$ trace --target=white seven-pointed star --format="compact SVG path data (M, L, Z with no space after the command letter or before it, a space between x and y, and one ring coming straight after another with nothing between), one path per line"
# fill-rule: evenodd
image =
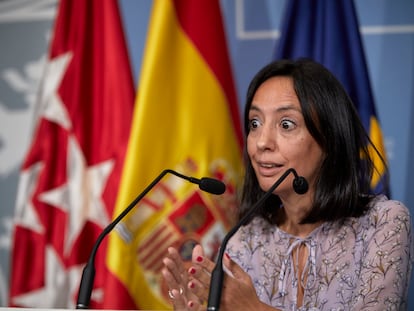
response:
M72 58L72 54L70 51L51 60L46 64L45 71L43 78L40 84L39 95L36 106L35 117L43 117L60 125L67 130L71 128L71 123L66 109L58 93L58 90L67 68Z
M43 232L43 228L44 229L39 220L36 212L33 205L32 200L33 193L37 184L38 177L43 166L42 162L38 162L22 172L19 181L17 197L16 206L15 219L15 223L19 225L30 229L35 231L39 233Z
M67 254L71 247L75 238L76 238L84 226L85 222L89 220L98 224L104 228L109 222L109 218L102 197L102 193L105 187L108 178L113 168L113 160L108 160L97 165L88 167L81 150L74 136L70 136L68 142L67 171L68 179L66 183L62 186L43 193L39 196L39 200L62 209L68 213L68 223L66 231L65 244L65 253Z
M73 296L76 291L78 286L82 268L80 265L71 267L67 270L66 270L55 251L51 246L46 247L45 282L44 287L33 291L22 294L13 298L13 303L20 306L27 307L52 308L72 308L76 307L73 300Z

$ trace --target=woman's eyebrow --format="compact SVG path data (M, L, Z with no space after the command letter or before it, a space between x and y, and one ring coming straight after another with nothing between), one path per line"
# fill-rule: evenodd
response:
M295 105L291 104L287 104L276 108L274 111L277 112L282 112L292 110L299 112L301 112L301 109ZM249 110L258 111L263 111L260 108L252 104Z

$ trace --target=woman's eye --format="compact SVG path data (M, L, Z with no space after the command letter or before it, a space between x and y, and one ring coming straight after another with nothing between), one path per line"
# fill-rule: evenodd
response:
M251 129L255 129L259 127L260 125L260 124L259 120L255 119L251 119L249 122L249 128Z
M282 120L280 124L283 129L286 130L291 130L295 127L295 123L293 121L289 120L285 120L287 119L283 120Z

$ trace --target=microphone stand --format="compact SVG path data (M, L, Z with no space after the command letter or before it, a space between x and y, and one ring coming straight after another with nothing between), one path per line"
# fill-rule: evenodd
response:
M212 272L210 282L209 294L208 298L207 311L218 311L219 309L223 284L224 277L223 262L223 258L226 246L229 240L237 231L240 227L246 224L257 208L263 204L270 196L273 192L287 176L291 173L295 174L294 187L296 192L295 184L297 183L297 179L301 179L300 182L303 182L305 180L303 177L299 177L294 169L290 167L273 185L256 203L244 216L237 225L232 228L226 235L223 240L218 255L216 264Z
M203 178L201 181L196 178L183 175L171 169L166 169L145 188L143 192L134 199L121 214L114 219L101 233L98 237L94 245L87 263L83 271L80 284L76 309L88 309L89 305L95 276L95 261L96 253L104 237L110 233L113 229L134 207L167 173L170 173L184 179L197 184L202 187L206 185L203 181L211 182L214 179ZM213 189L213 193L218 190ZM207 191L207 189L201 189ZM220 192L223 189L219 189ZM223 188L225 189L224 183Z

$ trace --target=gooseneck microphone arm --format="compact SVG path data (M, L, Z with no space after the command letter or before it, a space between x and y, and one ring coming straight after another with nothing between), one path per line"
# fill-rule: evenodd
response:
M166 169L147 186L142 193L137 196L107 227L106 226L98 237L94 245L87 263L83 271L80 284L76 309L88 309L90 301L95 275L95 259L97 251L104 237L110 233L114 228L135 206L167 173L169 173L196 184L198 184L201 190L214 194L222 194L225 190L225 185L221 181L211 178L204 177L200 179L183 175L171 169Z
M242 218L226 235L223 240L218 253L216 264L212 272L210 282L207 311L218 311L219 309L224 277L223 262L223 258L226 246L231 237L236 233L239 228L247 223L257 208L261 206L270 196L273 192L284 180L290 173L293 173L295 177L293 183L293 187L296 193L303 194L307 192L308 188L308 184L305 178L298 175L294 169L290 168L284 173Z

